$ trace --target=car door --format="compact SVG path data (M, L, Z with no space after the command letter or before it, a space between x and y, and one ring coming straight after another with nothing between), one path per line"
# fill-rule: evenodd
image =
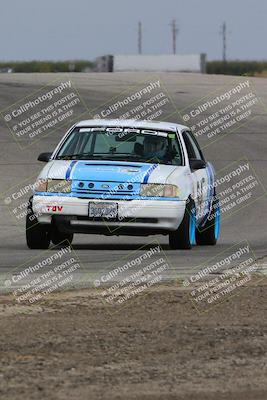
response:
M194 192L192 196L195 202L196 209L196 213L197 223L204 219L208 212L209 208L208 204L209 200L210 182L209 176L208 165L207 164L206 168L194 170L195 169L191 169L191 175L193 180ZM198 144L193 135L189 130L182 131L182 133L185 144L187 151L189 162L193 159L201 160L205 161L202 153Z

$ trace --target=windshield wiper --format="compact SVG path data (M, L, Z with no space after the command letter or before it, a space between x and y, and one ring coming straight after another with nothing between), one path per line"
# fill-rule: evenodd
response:
M91 159L98 158L102 159L106 157L102 155L97 155L82 153L76 154L71 154L59 156L55 159L63 160L76 159Z
M69 154L67 155L57 156L56 159L61 160L67 160L75 158L81 157L86 154Z
M89 154L82 153L78 154L72 154L64 155L56 157L56 159L60 160L79 159L88 159L86 160L94 159L98 159L103 160L107 159L108 160L112 160L124 158L137 160L146 161L142 156L138 155L131 154L125 153L115 154L117 153L111 154L113 153L95 154Z
M146 158L145 158L142 156L137 154L121 153L115 153L113 154L109 154L111 160L122 159L126 162L130 159L131 160L135 160L137 162L147 162Z

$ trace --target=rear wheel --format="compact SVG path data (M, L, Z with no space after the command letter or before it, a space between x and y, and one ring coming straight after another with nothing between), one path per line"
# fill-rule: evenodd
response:
M169 245L171 249L191 249L195 243L196 223L196 213L195 206L193 200L190 200L187 205L185 211L184 217L181 224L176 231L170 232L169 237Z
M48 248L50 244L50 238L49 229L45 226L38 223L38 219L37 218L33 212L32 209L31 200L27 209L26 224L26 238L27 246L31 249L48 249Z
M212 210L210 215L205 223L205 225L200 228L196 233L196 243L199 245L216 245L220 232L220 222L221 218L220 211L220 206L219 201L216 197L216 195L215 195L212 202Z

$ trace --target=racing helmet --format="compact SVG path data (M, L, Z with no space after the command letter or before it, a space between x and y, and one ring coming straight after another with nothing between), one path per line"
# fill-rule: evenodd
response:
M144 154L149 157L153 157L151 156L162 158L166 154L167 142L166 138L159 136L148 135L144 140L143 145L144 143Z

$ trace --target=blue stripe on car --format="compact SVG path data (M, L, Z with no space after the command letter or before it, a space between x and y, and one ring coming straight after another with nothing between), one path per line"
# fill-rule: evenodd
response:
M153 166L151 164L143 163L139 163L135 165L126 162L112 161L81 161L79 160L73 171L71 175L72 180L86 181L90 180L90 182L111 181L115 181L119 183L126 182L143 182L145 176Z
M207 164L208 169L209 183L209 201L212 202L214 190L214 171L210 163Z
M75 161L72 161L68 168L68 171L67 169L65 179L68 180L70 179L70 176L73 168L77 162L77 160L73 160Z
M149 169L144 177L143 183L148 183L149 178L152 173L158 166L158 164L153 164L153 166L149 168Z

